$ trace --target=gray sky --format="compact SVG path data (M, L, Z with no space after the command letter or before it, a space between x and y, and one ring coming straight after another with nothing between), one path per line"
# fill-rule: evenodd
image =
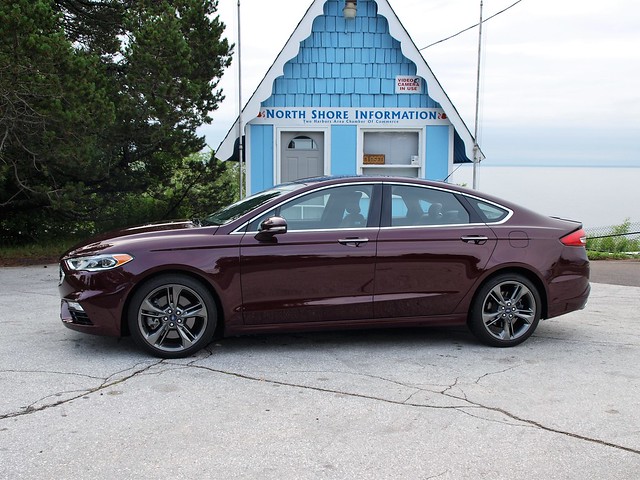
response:
M640 166L640 41L640 2L633 0L522 0L519 4L484 24L480 135L479 139L488 164ZM249 99L311 3L311 0L241 0L243 103ZM469 128L473 132L478 31L474 29L421 52ZM479 19L479 0L390 0L391 5L417 46L421 48L477 23ZM214 124L200 128L212 148L216 149L238 114L237 63L236 58L220 84L227 97L214 114ZM220 0L219 13L226 26L228 39L237 44L237 0ZM484 0L484 18L488 17L512 4L516 0Z

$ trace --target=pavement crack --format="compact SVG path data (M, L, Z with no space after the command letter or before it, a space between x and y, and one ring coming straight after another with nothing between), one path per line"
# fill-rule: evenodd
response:
M425 391L427 390L420 389L416 389L415 391L408 396L405 400L400 403L404 404L408 404L409 401L416 395Z
M376 401L394 405L433 410L453 410L486 421L496 421L489 419L472 415L467 409L474 409L488 411L500 414L519 423L515 424L497 421L510 426L524 426L539 429L551 433L631 453L640 455L640 450L599 439L547 426L539 422L516 415L501 408L489 406L470 400L463 391L464 399L447 392L458 384L458 380L441 392L432 392L466 403L466 405L429 405L417 403L409 403L409 398L419 392L414 392L410 397L403 401L370 395L333 389L287 382L217 369L201 365L196 365L194 361L182 366L204 370L219 374L246 380L314 391L324 393L328 393L350 397ZM486 376L482 375L478 380Z
M443 472L442 472L438 474L431 476L425 478L424 480L428 480L435 479L441 477L446 474L450 472L448 470Z
M186 367L206 370L211 372L247 380L277 385L303 389L325 393L329 393L364 399L373 400L396 405L408 405L418 407L423 407L437 409L452 409L465 408L465 406L449 405L444 406L403 403L403 401L396 400L364 394L314 386L299 384L243 374L235 372L226 371L200 365L190 364L192 365L185 365Z
M9 369L7 370L0 370L0 374L3 373L29 374L42 374L53 375L74 376L98 380L106 380L106 378L86 374L82 374L73 372L64 372L44 370L19 370Z
M19 417L54 408L64 405L83 397L100 391L113 386L121 384L137 376L145 373L152 368L163 363L165 360L158 360L126 376L112 381L109 380L129 370L136 368L139 364L135 365L131 368L122 370L106 377L106 379L99 377L96 378L103 381L99 386L90 389L65 391L47 395L37 400L21 410L16 412L12 412L0 415L0 420ZM68 398L50 404L42 405L38 407L34 406L50 397L70 393L75 395Z
M504 373L505 373L516 368L520 367L520 365L514 365L499 371L492 372L488 372L482 375L475 380L474 384L479 384L481 380L489 376L498 375Z
M489 406L470 400L465 396L464 401L475 407L485 410L495 412L501 414L526 426L540 429L545 431L596 444L640 455L640 450L606 441L601 439L594 438L560 429L547 426L537 421L521 417L501 408ZM459 397L443 392L444 395L460 400L464 400Z
M443 390L437 393L443 394L443 395L450 390L457 386L457 385L459 381L459 377L456 377L453 383L448 386Z

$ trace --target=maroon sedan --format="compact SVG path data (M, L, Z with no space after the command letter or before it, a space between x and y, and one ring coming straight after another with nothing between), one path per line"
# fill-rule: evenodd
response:
M580 223L546 217L493 197L452 185L404 178L376 177L340 177L303 180L278 186L245 199L199 221L170 222L130 228L90 240L64 254L61 260L61 318L65 325L81 332L118 336L130 334L140 346L157 356L171 358L187 356L206 346L217 333L224 336L261 332L431 325L468 325L481 342L500 347L516 346L532 334L540 320L583 308L589 293L589 265L585 248L585 234Z

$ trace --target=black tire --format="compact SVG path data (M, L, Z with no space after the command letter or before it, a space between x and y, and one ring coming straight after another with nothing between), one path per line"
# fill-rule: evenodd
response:
M176 274L158 276L148 281L138 289L132 298L128 308L128 326L134 341L141 347L155 356L163 358L179 358L186 357L198 351L210 343L216 330L217 318L216 304L209 291L198 281L188 276Z
M468 324L470 329L481 342L490 346L501 347L510 347L520 344L533 334L539 322L542 304L540 294L534 284L524 276L515 273L511 274L499 274L485 282L477 292L472 303Z

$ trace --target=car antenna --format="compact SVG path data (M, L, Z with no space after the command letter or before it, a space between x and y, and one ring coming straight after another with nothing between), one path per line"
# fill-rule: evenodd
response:
M463 165L461 164L459 164L457 168L452 171L449 175L442 180L442 182L446 183L449 178Z

